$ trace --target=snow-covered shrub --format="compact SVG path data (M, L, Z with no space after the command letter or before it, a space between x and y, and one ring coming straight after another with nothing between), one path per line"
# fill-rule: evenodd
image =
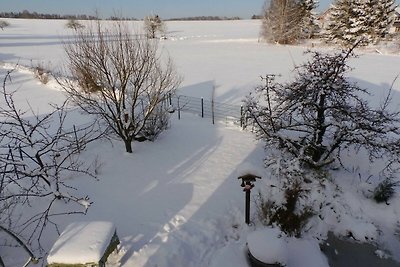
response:
M47 70L40 64L34 68L34 72L35 78L36 78L43 84L47 84L49 80L50 71Z
M314 214L313 209L309 206L302 206L298 205L299 200L305 196L306 190L303 189L301 181L295 180L284 189L284 203L278 204L272 200L266 199L260 194L257 202L258 218L265 225L275 225L279 226L281 230L289 236L300 237L304 228L308 221Z
M3 30L5 30L3 29L7 27L11 25L6 21L4 20L0 20L0 29Z
M72 70L73 74L76 78L79 86L85 93L91 93L100 92L102 88L101 87L96 79L91 74L87 72L87 70L83 68L78 71L76 71Z
M146 122L141 132L142 136L148 140L153 141L158 137L160 133L167 129L169 124L170 115L167 109L163 103L160 103L160 104L156 109L151 116Z
M388 201L395 193L395 187L399 185L399 182L396 182L389 178L386 178L386 179L379 183L375 189L374 192L373 196L375 201L379 203L383 202L388 203Z
M66 23L66 27L70 29L72 29L76 31L76 30L84 28L84 25L83 25L74 19L71 19Z

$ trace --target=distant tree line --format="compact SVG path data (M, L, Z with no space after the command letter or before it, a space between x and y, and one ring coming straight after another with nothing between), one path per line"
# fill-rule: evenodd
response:
M0 17L5 18L11 18L32 19L52 19L85 20L96 20L99 18L96 16L86 15L84 14L78 15L74 15L46 14L34 12L31 12L27 10L25 10L21 12L2 12L0 13ZM123 17L111 16L106 20L136 20L138 19Z
M27 10L23 10L22 12L0 12L0 18L11 18L34 19L54 19L77 20L97 20L98 18L97 16L85 15L86 14L77 15L73 15L47 14L35 12L31 12ZM241 18L237 16L232 17L218 16L195 16L193 17L188 17L165 19L168 21L192 21L197 20L206 21L229 20L241 20ZM110 16L105 20L139 20L135 18L115 16Z
M253 19L263 19L263 16L261 15L255 15L255 14L250 18Z
M241 20L241 18L237 16L233 17L228 17L222 16L224 17L218 16L193 16L195 17L190 17L176 18L166 19L169 21L193 21L197 20L204 21L209 21L226 20Z

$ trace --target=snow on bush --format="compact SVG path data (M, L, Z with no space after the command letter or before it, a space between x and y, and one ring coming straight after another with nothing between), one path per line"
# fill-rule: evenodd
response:
M277 228L267 228L262 230L257 230L249 234L247 238L247 246L249 251L254 258L266 264L278 264L282 266L311 267L328 267L329 265L327 260L321 251L317 240L311 239L299 239L292 237L288 237Z
M95 222L85 222L73 223L67 226L51 249L47 258L48 264L53 264L57 263L62 264L73 264L96 263L102 258L111 241L116 229L113 223L107 222L97 221Z
M268 228L261 231L255 231L251 233L247 236L247 241L249 252L258 260L265 263L270 264L279 264L283 266L287 265L289 255L288 254L288 249L287 244L284 238L284 234L280 230L276 228Z

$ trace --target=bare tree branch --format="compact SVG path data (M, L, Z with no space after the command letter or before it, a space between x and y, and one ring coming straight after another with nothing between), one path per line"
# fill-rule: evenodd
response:
M31 258L34 259L32 251L41 248L40 242L45 229L49 225L58 226L50 219L55 216L74 214L85 214L91 203L87 196L76 196L77 189L68 185L68 180L71 175L87 175L95 178L92 169L79 159L79 153L84 150L87 144L99 138L102 133L96 121L81 126L66 128L66 119L69 114L67 100L59 106L52 105L52 110L48 114L42 115L36 114L29 105L30 109L24 110L19 109L14 100L14 93L7 90L7 84L13 71L9 71L5 76L2 89L0 93L3 100L0 109L0 228L9 234L9 236L30 253ZM67 204L64 210L54 209L53 205L60 202ZM39 206L45 209L33 214L34 210L39 210Z

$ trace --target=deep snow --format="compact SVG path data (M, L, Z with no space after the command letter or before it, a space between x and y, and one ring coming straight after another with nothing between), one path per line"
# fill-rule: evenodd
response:
M153 143L149 142L134 144L134 154L123 153L123 144L119 142L99 141L91 145L83 155L89 161L98 158L100 163L98 180L85 177L77 177L71 182L84 194L88 194L94 203L86 216L69 216L59 220L61 230L73 221L111 221L115 223L122 244L120 254L114 256L111 266L239 266L245 265L245 246L247 234L262 227L258 224L248 227L243 222L244 196L237 178L249 166L262 174L263 181L257 181L254 193L261 189L273 197L269 185L278 185L279 181L262 168L264 153L262 143L255 140L253 134L223 122L212 125L210 119L202 119L198 116L184 113L179 121L174 113L170 128ZM305 60L305 47L267 45L258 41L259 21L223 21L219 22L167 22L169 39L160 41L160 46L171 56L184 79L179 93L192 96L209 98L214 83L216 100L220 102L240 104L245 95L260 82L259 76L271 73L283 75L277 78L282 81L291 79L293 66ZM334 214L329 207L321 211L326 219L322 222L316 218L311 221L312 228L306 237L325 239L328 230L344 235L351 231L355 237L363 241L365 237L372 238L379 244L381 249L390 251L396 260L400 261L400 243L398 237L400 206L398 194L389 205L377 204L364 196L378 182L375 178L365 180L376 169L365 162L365 155L349 155L350 172L340 170L331 174L336 186L327 180L323 194L316 187L312 192L313 205L330 202L335 210ZM63 67L64 57L62 44L73 32L64 27L66 21L36 20L9 20L11 26L0 32L0 60L4 68L8 69L17 63L24 66L33 67L39 64L56 71ZM356 69L349 74L351 78L371 91L373 104L378 104L400 70L400 57L396 55L365 54L350 63ZM12 75L10 89L18 89L17 103L26 109L28 101L36 111L46 113L48 102L61 102L65 98L53 81L46 85L39 84L30 71L20 67ZM6 266L21 266L26 260L15 249L0 247L0 253L6 262ZM48 251L57 238L55 231L49 231L44 241L44 246ZM400 101L400 86L397 81L394 85L394 108L398 108ZM76 122L88 119L76 116ZM140 22L133 22L136 28L140 28ZM341 214L339 224L336 213Z

